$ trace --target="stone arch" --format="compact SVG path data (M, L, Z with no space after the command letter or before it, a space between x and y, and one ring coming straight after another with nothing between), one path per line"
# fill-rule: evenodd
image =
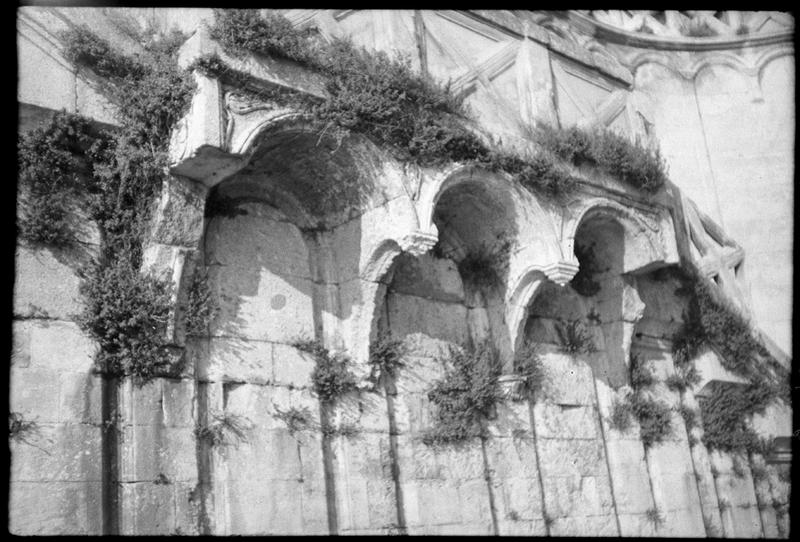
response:
M251 156L258 146L266 139L285 131L303 129L311 130L311 114L294 110L279 110L279 112L253 121L238 129L240 133L234 139L234 134L237 129L230 121L226 129L226 141L230 145L229 149L231 153L246 156ZM248 112L258 111L256 109L249 109Z
M753 66L749 65L737 55L726 52L720 52L702 58L693 63L686 71L691 74L691 79L697 79L701 72L706 69L718 66L724 66L746 75L755 75L756 71Z
M782 45L779 47L771 48L762 53L756 60L754 64L758 73L759 85L761 85L764 72L767 66L774 61L785 56L794 56L794 48L790 45Z
M544 269L540 266L531 266L515 283L507 302L506 311L506 320L508 324L510 336L510 343L515 353L518 350L528 308L542 283L547 279Z
M593 198L579 204L580 206L571 213L571 218L565 223L562 251L566 254L574 254L575 237L580 226L588 220L600 215L617 220L625 232L626 254L626 260L624 264L624 272L630 272L653 262L666 260L669 252L658 232L658 224L650 224L651 218L646 218L616 202L605 198Z
M500 179L510 183L508 176L503 173L489 172L478 166L467 164L455 164L444 171L431 182L423 184L417 206L420 223L420 229L425 232L438 233L437 227L434 223L434 211L441 197L448 189L465 182L474 181L475 177L480 175L484 182L489 182L497 186L496 182ZM508 189L506 186L500 189Z

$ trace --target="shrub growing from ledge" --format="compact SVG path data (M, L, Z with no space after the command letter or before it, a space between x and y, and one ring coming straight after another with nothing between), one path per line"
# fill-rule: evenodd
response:
M556 328L562 347L565 352L570 354L585 353L592 353L596 351L596 347L593 341L591 333L587 331L585 327L580 320L575 319L567 321L559 321Z
M444 377L435 383L434 388L428 393L428 397L435 407L434 426L423 435L423 442L428 445L455 444L484 435L483 425L484 421L494 415L495 404L501 399L498 388L498 380L502 370L498 353L489 342L484 342L475 347L466 347L461 349L451 348L446 363L448 367Z
M65 56L80 66L93 71L110 83L110 97L118 107L121 124L119 131L99 133L86 151L84 145L65 149L88 160L90 174L82 187L89 198L88 211L101 231L101 252L95 266L85 276L80 290L86 298L86 307L80 318L81 325L100 345L95 361L97 371L115 376L133 375L141 380L172 373L177 368L171 364L165 335L171 304L168 282L140 274L142 247L150 210L166 176L166 151L172 128L188 109L194 85L189 73L178 69L174 54L183 37L178 33L173 33L157 41L152 34L139 36L144 49L143 58L135 58L121 53L86 27L77 27L64 33ZM40 156L47 151L39 148Z
M91 171L89 151L96 137L88 119L79 115L59 112L53 115L49 122L41 125L20 137L18 148L19 180L22 191L22 215L18 225L19 235L32 243L55 246L65 245L71 241L72 237L67 218L68 214L66 202L70 195L77 192L81 184L80 175L88 175Z
M206 274L197 269L192 276L192 281L188 289L187 304L185 310L185 322L186 334L189 336L203 336L208 334L209 330L209 326L215 315L218 309L212 305L211 294Z
M773 357L769 353L764 345L754 336L750 325L730 304L713 291L711 282L695 273L690 273L684 278L681 293L688 295L688 310L684 313L683 324L673 338L673 354L676 367L686 371L691 371L691 361L698 355L702 345L712 345L719 351L721 364L728 370L751 381L764 389L762 394L771 395L773 399L780 399L788 404L790 400L789 379L788 371Z
M511 244L509 240L499 238L496 243L485 244L469 249L461 260L457 263L459 274L464 282L478 288L490 288L501 284L503 274L507 265Z
M514 373L522 378L522 391L529 400L535 401L544 388L545 382L547 375L540 351L540 344L528 341L523 346L516 354L514 359L513 368Z
M167 323L171 307L171 293L166 283L142 274L129 260L123 258L108 265L98 265L87 274L79 289L86 299L86 307L80 318L80 325L98 341L100 348L95 358L96 369L101 373L111 376L124 376L133 375L145 380L171 373L170 356L165 344Z
M652 193L660 189L667 182L666 167L658 149L649 150L638 142L632 143L626 138L613 132L600 130L588 131L573 127L564 129L542 126L537 135L537 140L542 146L561 158L578 166L585 164L595 166L610 175L633 187Z
M671 409L665 403L655 400L640 393L634 393L631 400L631 404L634 415L639 423L641 432L641 439L646 448L650 447L661 442L670 435L672 434L671 413Z
M377 384L380 382L385 382L396 379L401 368L405 366L403 359L406 349L402 340L392 339L388 333L384 333L379 335L378 339L370 345L369 358L369 363L371 367L370 379Z
M294 347L313 356L316 363L311 375L314 391L323 402L333 402L338 398L356 389L356 378L349 369L351 361L346 355L338 353L332 353L317 340L309 339L299 339L291 343Z
M296 30L284 16L269 11L262 15L259 10L235 9L214 9L215 23L210 29L210 36L219 42L232 53L240 54L249 51L288 59L301 62L309 62L314 52L307 38L311 33Z
M750 424L753 414L762 413L774 397L766 387L757 384L741 385L718 385L713 387L709 396L699 398L704 433L702 439L708 448L731 452L746 451L752 453L764 453L766 443L752 428Z
M204 441L213 447L226 447L230 446L237 447L241 442L248 443L248 434L252 427L252 423L244 416L228 413L217 413L211 415L211 420L208 424L196 427L195 434L198 440Z
M503 170L528 189L548 196L559 195L568 191L574 181L570 175L545 154L524 158L508 152L492 150L463 125L464 116L463 97L454 95L448 87L439 85L414 73L407 58L392 58L382 52L371 52L338 38L325 46L305 33L292 30L289 22L283 16L272 13L262 20L256 11L232 13L220 10L212 32L229 52L240 55L247 51L296 60L325 75L328 98L311 108L315 119L326 129L333 128L340 136L352 130L367 135L377 143L391 149L398 158L425 166L456 162L473 163L492 170ZM204 60L207 71L225 72L218 61ZM236 23L247 29L240 37Z

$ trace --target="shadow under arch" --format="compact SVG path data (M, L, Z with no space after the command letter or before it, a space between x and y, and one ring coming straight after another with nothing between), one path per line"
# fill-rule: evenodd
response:
M622 265L622 272L628 273L638 271L643 271L645 267L664 265L670 255L670 247L664 246L663 239L658 230L659 224L651 224L633 211L614 201L604 198L593 198L583 202L565 225L564 230L564 253L573 254L575 250L575 240L578 230L588 221L597 218L613 219L621 226L624 237L624 244L626 248Z
M540 270L531 269L512 294L513 304L508 308L516 347L527 341L557 344L561 339L558 326L575 319L592 339L597 352L587 357L596 378L615 388L628 383L629 354L635 325L642 316L644 307L636 289L635 276L665 265L665 250L659 244L655 231L630 211L613 202L599 199L586 203L567 225L567 245L579 261L579 271L568 285L560 288L550 281L544 281Z

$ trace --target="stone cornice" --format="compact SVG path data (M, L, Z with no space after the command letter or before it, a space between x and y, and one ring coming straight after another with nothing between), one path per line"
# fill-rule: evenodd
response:
M530 21L521 21L518 17L495 10L468 10L468 15L474 18L501 28L521 38L526 36L556 52L599 71L628 85L632 85L633 79L631 73L621 64L594 55L589 51L550 32L546 29Z
M701 51L732 49L740 49L744 47L754 47L793 42L794 32L790 30L760 35L709 37L667 37L627 31L596 20L586 15L571 10L566 13L568 20L580 30L599 39L618 44L660 50Z

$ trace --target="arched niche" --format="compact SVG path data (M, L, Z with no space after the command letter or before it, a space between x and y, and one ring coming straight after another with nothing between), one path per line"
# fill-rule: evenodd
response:
M428 231L436 231L438 236L420 233L409 246L387 244L378 255L380 262L399 248L406 250L403 254L395 257L391 270L381 281L386 285L384 301L376 303L371 334L375 337L378 328L389 331L398 338L406 337L423 352L441 352L442 341L456 344L491 339L500 351L510 355L510 343L504 317L504 304L508 259L517 234L518 217L515 210L520 205L510 184L502 177L473 170L461 170L441 184L432 209ZM470 258L483 261L475 266L488 265L487 273L492 279L477 285L464 280L469 266L463 262ZM430 251L426 250L436 238L439 243ZM427 223L421 218L421 228Z
M412 244L407 237L418 230L415 212L404 186L399 166L367 138L357 135L336 137L310 124L298 115L287 115L273 122L264 122L253 129L242 149L248 164L213 189L209 198L209 208L213 210L259 201L280 210L283 221L298 228L308 252L308 272L315 284L314 307L314 326L311 333L332 348L353 350L357 359L365 358L366 349L362 348L363 306L369 304L375 288L367 282L376 280L399 251L397 247ZM394 243L389 251L377 241L383 237L392 239Z
M615 201L604 198L594 198L580 202L576 208L570 209L570 217L564 225L563 251L568 254L573 254L575 250L575 240L579 227L595 217L607 217L615 220L622 227L623 243L625 248L621 271L625 273L638 272L649 266L660 266L666 263L677 263L678 259L674 236L666 235L662 228L666 225L663 220L650 214L628 208Z
M515 344L517 348L527 341L561 347L566 327L572 323L589 338L595 351L584 356L596 376L614 388L627 384L630 346L634 323L640 318L643 307L625 267L635 262L638 267L648 265L654 252L650 240L636 242L628 224L620 220L620 216L628 218L613 207L594 207L581 214L570 244L580 268L568 285L560 286L543 278L536 272L531 272L528 281L519 288L517 307L522 306L525 296L529 296L525 311L517 308ZM645 257L631 257L629 251L646 250Z

